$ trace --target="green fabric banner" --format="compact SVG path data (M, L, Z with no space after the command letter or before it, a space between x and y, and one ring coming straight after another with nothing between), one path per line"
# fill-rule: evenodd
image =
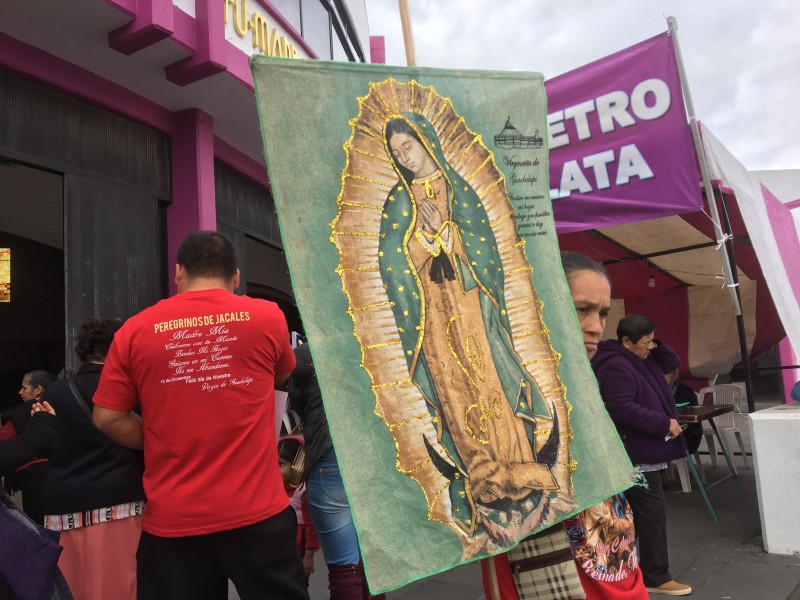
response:
M297 302L310 343L334 442L359 537L369 583L374 592L397 588L414 580L513 547L520 539L631 486L633 469L603 407L586 354L560 262L549 196L545 94L540 74L440 70L255 57L252 64L269 172Z

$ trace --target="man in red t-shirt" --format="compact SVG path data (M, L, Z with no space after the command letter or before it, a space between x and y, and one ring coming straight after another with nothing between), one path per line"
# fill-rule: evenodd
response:
M216 232L202 231L189 234L178 250L175 282L179 294L160 302L129 319L114 337L94 400L93 420L97 427L123 446L144 449L145 469L143 480L147 500L137 561L138 599L226 599L229 578L243 600L268 597L308 599L303 570L297 547L295 516L285 493L278 464L274 426L274 387L286 381L295 364L285 317L275 303L233 294L240 281L232 242ZM141 419L133 410L138 403L141 407Z

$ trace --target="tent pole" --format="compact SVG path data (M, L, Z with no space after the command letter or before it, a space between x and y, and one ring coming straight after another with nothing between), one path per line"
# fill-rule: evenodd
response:
M750 365L745 326L743 315L741 311L736 316L740 350L742 357L742 364L744 372L745 386L747 397L748 412L751 413L755 412L754 396L752 382L752 374ZM735 267L732 273L736 285L735 290L739 301L741 304L741 292L738 283L738 274L735 268L736 262L733 241L732 237L728 237L726 241L726 245L731 264ZM724 194L720 191L723 215L726 232L731 236L733 235L730 219L727 199ZM716 196L712 195L713 202L716 204Z
M637 255L637 257L622 258L603 261L601 263L605 266L619 264L636 260L647 260L658 257L669 256L680 253L688 252L694 250L708 248L716 245L716 241L712 242L709 242L660 251Z
M677 34L677 20L670 15L667 20L674 47L681 85L697 157L701 172L703 185L706 191L706 197L711 215L722 263L722 268L734 312L738 316L742 315L738 296L736 292L736 287L727 251L722 243L725 238L721 228L718 210L713 195L713 189L711 185L707 161L703 147L699 128L684 67ZM747 359L743 355L743 360Z
M755 411L752 383L744 322L741 308L737 274L731 266L731 261L735 265L732 242L728 236L732 234L726 206L723 196L723 207L727 221L728 235L723 234L713 188L710 179L708 165L686 75L677 34L677 20L673 17L668 17L668 24L674 47L679 74L696 153L701 172L707 202L711 215L722 263L722 268L730 299L736 316L742 362L744 369L748 408L751 413Z

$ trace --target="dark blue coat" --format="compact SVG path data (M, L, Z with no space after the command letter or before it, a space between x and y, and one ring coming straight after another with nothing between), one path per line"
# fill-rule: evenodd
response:
M686 455L686 449L682 439L665 441L669 431L670 419L677 419L677 412L672 392L663 374L679 367L680 359L668 345L657 340L658 347L651 351L648 358L644 360L627 350L617 340L606 340L599 344L598 349L591 362L599 384L601 394L609 414L617 429L631 460L635 464L655 464L680 458Z

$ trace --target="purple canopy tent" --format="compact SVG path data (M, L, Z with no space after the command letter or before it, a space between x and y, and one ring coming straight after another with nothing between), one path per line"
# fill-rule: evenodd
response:
M757 356L783 338L782 320L797 351L800 338L799 297L776 290L792 289L779 275L781 250L797 242L797 234L764 226L765 205L774 213L781 210L770 203L768 190L757 194L747 172L707 131L701 148L699 131L686 85L681 86L681 69L673 19L670 31L546 82L549 104L549 134L553 208L562 248L581 251L606 264L612 280L617 318L628 312L648 313L684 358L684 371L700 379L729 371L740 359L745 367L750 409L754 409L749 373L749 357ZM703 207L703 188L714 188L716 201ZM684 97L689 109L691 125L687 121ZM608 330L613 334L613 315Z

